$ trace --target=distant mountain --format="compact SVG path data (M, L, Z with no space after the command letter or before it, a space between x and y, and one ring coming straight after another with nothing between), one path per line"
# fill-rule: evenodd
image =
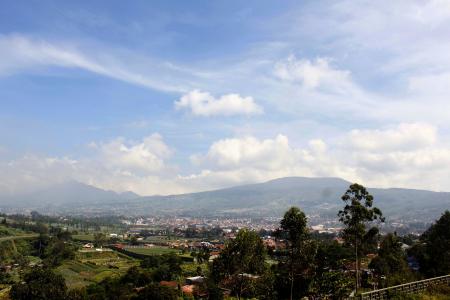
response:
M63 211L78 211L80 208L89 207L93 208L107 204L112 204L119 203L141 197L132 192L117 193L113 191L108 191L85 184L75 181L70 181L64 183L58 184L42 190L31 193L0 198L0 208L21 209L35 209L43 212L52 213Z
M81 214L92 213L100 214L139 215L174 215L215 216L281 216L286 209L293 205L298 206L307 213L316 215L334 217L343 204L340 198L351 183L338 178L320 178L289 177L272 180L264 183L246 185L204 192L165 196L152 196L142 197L130 192L120 194L103 190L77 182L72 182L52 187L44 191L20 197L15 197L13 202L0 199L0 208L26 208L46 212L51 212ZM382 210L386 216L414 220L432 220L439 216L445 209L450 209L450 193L397 188L387 189L369 188L369 192L373 194L375 198L374 204Z
M139 207L143 211L166 213L181 213L195 215L239 215L262 216L281 216L286 209L293 205L298 206L308 214L315 214L323 216L335 217L338 210L342 208L343 203L341 197L351 183L340 178L320 178L288 177L272 180L264 183L247 185L212 191L198 193L168 196L156 196L139 198L130 203L130 209L134 210ZM431 220L440 215L446 209L450 209L450 193L397 188L387 189L368 188L375 199L374 204L382 210L384 214L390 217L410 219Z

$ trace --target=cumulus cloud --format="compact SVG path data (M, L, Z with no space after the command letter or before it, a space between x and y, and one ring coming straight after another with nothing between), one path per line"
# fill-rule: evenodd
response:
M432 125L424 123L403 123L393 128L381 129L360 130L356 129L351 131L349 135L348 140L352 147L359 150L372 151L385 151L402 150L406 151L410 149L414 149L421 148L433 145L437 140L437 129Z
M99 157L108 165L114 168L135 172L160 172L166 167L164 161L165 159L169 158L172 153L172 151L164 142L161 135L157 134L153 134L138 142L127 141L123 138L118 138L105 143L95 144L97 143L91 144L91 147L97 148Z
M213 166L220 168L229 169L238 168L241 166L250 166L265 169L276 169L292 163L293 150L289 145L288 138L283 135L279 135L274 139L270 139L260 140L252 137L225 139L214 142L210 147L208 153L204 156L193 156L192 161L197 163L201 162Z
M272 139L258 139L254 137L245 137L220 140L212 144L206 154L193 156L192 161L205 169L201 172L184 179L189 179L196 184L197 182L213 184L222 181L229 185L247 182L258 182L286 176L337 176L349 178L347 167L340 169L333 167L337 164L328 156L326 143L319 139L309 141L307 146L302 148L293 147L286 136L280 134Z
M293 147L286 136L280 135L272 139L261 140L253 137L248 137L219 140L211 145L206 154L192 156L193 163L203 166L203 171L186 178L194 182L215 184L220 181L235 184L239 182L256 182L286 176L334 176L357 182L361 182L373 187L395 187L428 188L436 190L448 190L450 185L445 174L450 166L450 146L439 139L436 128L428 124L422 123L401 124L382 129L375 129L353 130L334 141L327 142L320 139L311 140L303 147Z
M91 143L89 147L92 152L88 155L79 158L59 157L46 157L34 155L29 155L8 161L0 162L0 194L7 194L22 193L40 189L69 180L75 180L105 189L119 191L126 191L130 190L142 194L163 194L180 193L186 191L175 182L176 170L168 161L174 150L167 146L160 134L153 134L138 141L132 141L122 138L118 138L104 142Z
M226 116L237 115L254 115L263 113L263 109L257 105L252 97L243 97L238 94L226 94L216 98L207 92L203 92L199 90L194 90L182 96L179 100L175 102L175 108L179 110L182 109L188 109L193 115L200 116L209 116L222 115Z
M254 136L246 136L221 139L213 142L205 152L191 156L192 168L198 171L187 173L171 163L173 149L166 144L160 135L154 134L136 141L117 138L109 141L92 143L90 147L92 153L81 158L59 157L42 157L30 155L10 161L0 162L0 193L13 193L29 191L71 179L106 189L121 191L131 190L143 195L160 194L171 194L207 190L248 183L260 182L286 176L339 177L373 187L399 187L420 188L436 190L449 190L448 170L450 166L450 146L432 125L424 123L403 123L382 128L352 130L333 139L312 139L299 146L295 146L286 135L279 134L271 138L260 139Z
M353 86L350 77L350 72L346 70L340 70L335 68L330 65L330 61L328 59L319 57L312 61L307 59L297 59L295 56L291 55L286 60L280 61L275 64L274 75L283 80L301 84L305 89L316 89L321 88L335 92L344 92Z

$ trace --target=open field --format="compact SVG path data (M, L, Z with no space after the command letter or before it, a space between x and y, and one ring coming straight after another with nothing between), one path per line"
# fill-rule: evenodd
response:
M108 277L115 276L119 276L125 273L130 267L138 265L137 261L122 254L115 252L101 252L77 253L75 260L65 262L55 270L64 277L69 288L76 288L85 286L102 280Z
M92 234L77 234L79 235L74 235L71 237L75 240L84 241L93 242L94 240L94 235Z
M30 238L34 238L38 237L38 234L25 234L21 235L9 236L0 237L0 242L9 240L26 239Z
M134 248L130 247L126 247L125 250L131 252L144 255L158 255L172 253L180 253L180 251L175 249L173 249L166 247L161 247L156 246L152 247L138 247Z
M203 239L195 238L184 238L176 236L169 236L171 237L163 236L150 236L146 238L145 237L144 242L148 243L156 243L160 242L164 243L178 241L198 241Z

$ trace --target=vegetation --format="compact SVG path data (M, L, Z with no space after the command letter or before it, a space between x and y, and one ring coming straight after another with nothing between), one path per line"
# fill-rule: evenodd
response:
M370 264L369 267L374 270L378 278L386 278L385 282L378 282L378 286L383 287L383 285L389 286L396 285L414 280L414 275L408 266L406 259L406 254L401 247L401 244L398 238L395 234L389 233L382 239L378 253L378 256L373 259Z
M420 243L413 248L410 253L418 258L420 266L420 270L425 276L430 277L450 274L450 211L447 210L436 223L431 226L427 231L423 233L420 239Z
M341 236L322 234L311 234L308 229L308 221L304 212L295 206L287 210L275 232L257 232L246 229L238 230L234 238L227 239L218 255L202 243L197 243L197 248L183 251L164 246L142 247L137 238L124 240L110 239L99 224L96 231L87 231L80 234L76 229L68 230L66 226L56 225L59 220L33 213L30 220L22 216L3 218L0 224L0 267L9 269L6 273L0 270L0 299L5 296L11 299L65 299L69 300L126 299L201 299L222 300L227 294L233 299L290 300L306 297L313 299L343 299L356 289L360 291L388 286L450 273L450 212L446 211L419 239L412 236L399 236L394 232L381 236L373 221L383 220L381 211L373 206L374 199L362 185L352 184L342 198L346 206L337 214L344 227ZM448 286L432 287L420 295L392 294L390 299L445 299L450 293ZM165 236L153 237L151 231L142 233L163 245L174 238L164 230ZM216 229L209 232L187 231L197 239L201 236L223 235L223 231ZM276 247L268 247L262 237L269 235L276 237ZM418 272L410 268L408 261L418 260L420 266ZM186 277L199 276L195 284L187 283ZM84 250L80 248L89 241L94 247L88 244ZM121 252L123 247L130 256ZM405 244L411 247L405 252ZM138 247L127 247L137 243Z
M49 269L43 268L38 268L32 270L24 275L23 282L17 283L12 286L10 294L11 299L16 300L27 300L31 299L42 300L50 300L54 299L57 300L64 299L66 295L67 289L64 279L61 275L58 275Z
M289 290L289 299L292 300L295 294L297 298L300 293L306 291L308 288L308 284L311 280L314 274L315 265L314 264L314 258L316 254L317 246L315 242L310 239L307 227L307 220L305 214L296 207L292 207L285 213L283 218L280 223L280 228L279 235L286 238L288 242L288 252L280 258L279 271L288 270L287 277L290 283ZM294 281L297 289L294 294Z
M181 251L174 249L173 249L166 247L159 247L155 246L154 247L150 247L130 248L126 248L127 251L139 254L147 255L149 256L165 254L172 253L178 253Z
M256 232L250 231L246 229L241 229L235 239L228 242L218 258L212 263L212 273L217 283L225 279L226 285L239 299L246 294L251 294L250 290L253 288L253 281L259 278L264 272L266 268L265 261L266 251L261 239Z
M371 227L368 231L367 227L369 223L377 219L384 221L381 211L376 207L372 207L373 203L373 196L369 194L365 187L356 183L351 185L342 197L342 199L345 203L345 208L338 213L339 219L344 225L343 237L348 244L353 246L355 255L355 290L358 291L358 289L361 285L360 278L360 262L359 258L369 247L374 245L375 239L378 233L378 229L375 227Z

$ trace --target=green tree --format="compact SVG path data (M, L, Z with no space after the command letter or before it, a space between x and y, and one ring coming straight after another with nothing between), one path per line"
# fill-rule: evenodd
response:
M137 267L131 267L120 279L120 283L125 284L131 284L136 287L142 287L148 284L152 281L150 273Z
M341 271L327 271L321 273L315 278L315 282L314 286L315 288L315 292L320 299L343 299L347 298L352 288L352 279L346 274Z
M386 276L388 285L394 285L403 283L414 280L406 260L406 255L401 246L401 243L395 234L390 233L383 237L378 254L370 263L369 267L375 271L378 276Z
M363 241L371 240L374 235L378 233L377 229L373 227L369 230L367 230L368 224L378 219L384 221L381 210L376 207L372 207L373 203L373 196L369 194L365 187L356 183L350 186L341 198L345 203L344 209L338 212L339 221L343 223L345 227L343 231L343 236L347 243L353 246L355 255L355 287L356 293L360 285L360 279L359 272L360 266L359 255L364 246Z
M14 284L10 292L11 299L16 300L27 300L31 299L36 300L58 300L65 299L66 295L67 289L64 279L61 275L56 274L49 269L34 269L23 276L23 282Z
M211 273L217 282L224 280L229 283L232 290L240 300L244 293L249 291L253 286L254 280L266 270L265 259L266 254L264 245L261 239L256 232L245 229L241 229L238 233L235 239L228 241L225 247L218 257L213 261Z
M101 247L106 243L107 239L105 234L100 232L94 234L94 243L96 247Z
M44 259L44 263L49 266L54 267L58 266L65 260L69 260L74 259L75 255L76 248L75 246L65 242L56 239L52 239L51 243L46 247L42 256Z
M294 294L294 282L302 281L304 279L312 275L314 268L314 258L317 248L315 243L310 239L307 224L307 219L304 213L297 207L291 207L284 215L284 216L280 223L280 229L279 233L287 239L288 243L288 250L287 261L281 261L281 267L287 266L290 285L289 299L293 300ZM301 284L297 284L297 287L301 287Z
M170 288L163 286L158 285L160 284L150 284L143 289L139 291L137 296L132 298L132 299L139 300L145 300L149 299L156 300L177 300L178 298L176 291Z
M445 275L450 273L450 211L446 210L439 220L423 233L420 239L420 243L413 248L411 252L418 259L420 267L420 271L424 274L429 277Z

